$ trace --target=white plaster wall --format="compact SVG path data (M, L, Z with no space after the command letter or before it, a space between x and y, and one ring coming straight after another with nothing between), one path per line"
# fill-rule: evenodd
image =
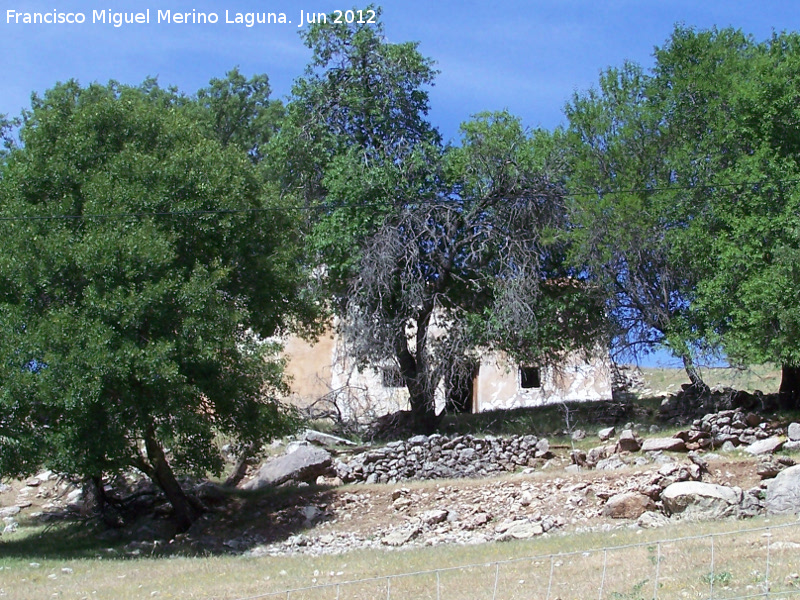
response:
M382 370L367 367L359 369L354 361L346 355L344 342L336 335L330 332L314 345L297 338L284 339L287 364L286 371L292 377L290 401L300 406L306 406L324 396L335 402L344 418L361 420L409 409L409 396L406 387L383 387ZM577 353L557 369L542 369L540 375L542 386L538 388L521 389L518 365L511 362L502 354L486 353L481 363L475 385L473 407L474 412L539 406L565 401L594 401L611 398L611 373L608 361L598 357L588 364ZM443 386L439 386L435 395L437 413L444 409L445 401Z
M611 398L611 375L608 361L598 357L587 363L578 355L572 356L556 369L552 368L542 368L540 374L541 388L521 388L519 366L501 354L490 354L485 357L480 366L477 382L477 399L473 408L475 412L504 409L541 406L566 401L596 401Z

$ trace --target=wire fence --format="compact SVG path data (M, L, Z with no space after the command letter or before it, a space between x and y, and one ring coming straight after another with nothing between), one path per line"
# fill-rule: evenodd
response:
M521 558L340 582L268 593L238 599L247 600L282 598L289 600L397 600L403 599L448 600L566 600L580 599L637 600L695 599L700 600L743 600L753 598L787 598L800 596L800 522L787 524L579 551Z

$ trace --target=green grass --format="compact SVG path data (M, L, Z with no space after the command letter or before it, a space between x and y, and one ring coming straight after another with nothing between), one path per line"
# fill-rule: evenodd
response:
M751 533L742 530L789 521L756 519L748 522L682 523L652 531L620 529L613 532L547 536L525 542L495 543L476 546L444 546L396 551L358 551L339 556L254 558L226 556L155 558L147 557L121 558L115 551L97 546L96 553L70 557L66 548L59 554L0 555L0 597L10 599L47 598L54 597L128 600L135 598L206 598L235 599L291 589L471 565L467 568L441 572L439 578L441 598L491 599L496 585L499 599L545 598L548 585L552 583L552 598L595 598L602 584L605 598L651 597L658 562L660 598L679 597L684 590L692 592L686 597L701 598L712 583L715 589L725 587L730 595L741 595L763 580L767 539L762 531ZM794 585L792 578L796 550L778 548L775 543L796 540L800 525L771 531L770 579L776 592ZM391 580L391 598L436 598L436 576L430 573ZM55 528L48 533L28 529L12 536L17 548L51 548L66 541ZM367 599L386 596L386 579L342 586L340 598ZM292 599L334 600L336 587L291 594ZM713 575L710 562L710 537L666 543L665 539L716 534ZM495 568L494 562L513 561ZM630 543L637 546L615 550Z

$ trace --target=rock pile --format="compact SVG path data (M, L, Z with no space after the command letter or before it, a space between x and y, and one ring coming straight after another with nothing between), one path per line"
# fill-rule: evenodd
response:
M739 408L748 411L762 411L774 409L778 403L776 395L766 395L759 391L751 393L726 387L722 388L713 388L707 391L701 390L690 384L684 384L678 393L667 396L664 400L659 410L661 419L670 423L679 425L706 414L732 410Z
M687 431L678 433L675 437L683 440L688 450L694 450L712 448L721 448L730 449L741 446L750 446L755 443L782 434L782 429L763 421L756 413L748 413L738 408L709 414L693 421L691 429Z
M435 434L430 436L416 436L404 441L391 442L384 447L372 449L347 459L338 459L334 465L337 476L344 482L386 483L407 480L451 479L470 477L485 477L508 471L513 471L520 467L532 466L551 456L548 440L531 435L502 438L488 436L482 439L467 435L451 437Z

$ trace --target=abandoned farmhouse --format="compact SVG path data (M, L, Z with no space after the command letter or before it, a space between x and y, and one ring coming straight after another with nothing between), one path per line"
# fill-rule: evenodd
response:
M335 405L345 419L371 418L409 408L408 393L395 366L359 368L347 354L345 343L336 333L328 333L312 344L298 337L284 339L285 371L289 378L292 403L302 406L324 399ZM567 401L595 401L612 398L610 359L598 351L589 361L575 353L556 368L517 364L504 355L496 353L486 353L474 370L467 397L460 407L461 411L476 413L492 410L539 406ZM437 413L446 408L444 393L436 393Z

